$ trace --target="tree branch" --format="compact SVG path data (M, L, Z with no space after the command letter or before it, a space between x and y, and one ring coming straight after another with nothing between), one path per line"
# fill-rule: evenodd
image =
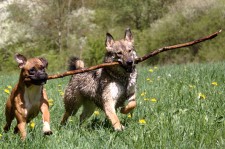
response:
M212 34L196 40L189 42L175 45L169 46L168 46L161 48L157 49L142 57L138 58L135 60L136 64L137 64L146 60L149 58L154 56L162 52L167 51L184 47L192 46L193 45L207 40L215 38L222 30L220 30ZM119 65L119 62L113 62L111 63L104 63L87 68L75 70L65 72L61 74L57 74L48 76L48 80L53 79L61 78L67 76L79 73L87 72L93 70L101 68L110 66Z
M165 47L158 49L157 49L146 55L140 58L138 58L136 59L136 63L142 62L143 61L160 53L165 51L169 51L169 50L181 48L191 46L198 43L211 39L215 38L221 31L222 33L222 30L220 30L212 34L196 40L190 42L174 45Z

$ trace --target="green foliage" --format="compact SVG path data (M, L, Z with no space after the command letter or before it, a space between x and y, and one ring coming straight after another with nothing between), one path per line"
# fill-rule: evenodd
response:
M144 31L147 39L144 44L144 47L148 47L149 51L161 47L191 41L199 38L219 30L219 29L223 29L223 24L225 23L224 14L223 10L225 9L224 1L219 1L216 4L213 0L209 0L206 2L200 2L201 6L196 4L198 0L196 0L194 4L184 0L182 2L174 4L173 9L169 10L171 11L161 19L152 24L151 28ZM225 54L223 49L225 45L224 40L224 31L219 36L211 41L209 41L186 48L172 51L161 54L154 58L158 61L150 60L151 63L178 63L195 62L212 61L216 61L223 60Z
M159 67L139 67L138 74L139 74L138 81L137 99L138 105L131 118L118 112L119 118L127 128L122 132L114 132L111 125L106 119L104 113L98 109L99 115L95 114L83 124L79 126L79 115L81 111L71 118L65 127L60 127L59 123L62 117L64 110L62 96L64 90L68 82L70 77L66 77L61 79L49 80L45 86L48 94L48 98L53 100L53 104L50 108L51 120L51 128L54 134L45 138L42 133L42 125L41 114L33 120L36 126L32 130L28 124L27 129L28 133L26 142L21 142L18 135L13 134L13 128L17 122L14 120L11 130L7 133L0 132L0 147L3 148L92 148L110 148L114 149L123 148L206 148L225 148L225 117L224 112L225 106L224 102L225 78L224 70L225 62L218 63L198 64L178 65L174 65ZM6 89L11 90L8 85L14 86L18 79L19 70L16 74L11 74L5 73L0 75L0 97L2 100L0 108L4 109L4 105L9 94L4 91ZM0 110L0 126L2 129L5 123L4 110ZM145 120L146 124L140 124L138 120ZM199 93L203 94L199 98Z
M86 63L87 61L87 65L90 66L102 63L103 62L103 58L106 52L105 45L103 41L104 40L94 39L89 39L87 45L87 52L86 50L84 55L83 56Z
M71 56L84 57L85 63L89 65L101 63L105 52L104 43L105 33L109 32L113 35L115 39L121 39L124 35L125 28L130 27L133 33L136 49L139 57L155 49L167 46L194 40L224 28L225 20L224 12L225 8L224 0L194 0L190 2L189 0L96 0L78 1L64 0L50 0L47 2L43 0L37 1L16 1L8 5L0 1L1 8L4 8L0 16L1 20L0 29L1 27L0 48L0 63L1 61L0 71L13 71L15 68L13 57L15 53L22 53L28 57L39 56L44 56L48 58L50 71L62 71L66 66L66 60ZM153 64L159 64L182 63L195 62L218 61L224 60L225 56L225 35L224 30L219 36L212 40L189 47L175 50L163 53L150 59L148 63ZM6 8L2 7L3 4Z

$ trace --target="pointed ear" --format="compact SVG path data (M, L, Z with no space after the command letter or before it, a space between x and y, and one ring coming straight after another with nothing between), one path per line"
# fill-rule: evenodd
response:
M125 31L124 41L125 40L131 42L133 42L133 38L130 28L127 28Z
M15 59L19 65L18 66L19 68L23 68L27 61L26 57L22 55L17 53L15 56Z
M114 42L114 40L111 34L107 33L106 35L105 46L108 47L112 47L112 45Z
M46 69L48 66L48 61L44 58L39 58L39 59L43 64Z

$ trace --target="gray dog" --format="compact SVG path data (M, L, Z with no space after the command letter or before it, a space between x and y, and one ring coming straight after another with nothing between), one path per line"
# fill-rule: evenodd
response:
M134 47L132 34L130 29L126 29L124 39L116 41L114 41L113 37L108 32L106 35L106 39L105 43L106 47L106 52L104 60L105 63L112 62L119 62L121 65L111 66L106 68L102 68L92 71L79 74L73 75L65 91L64 101L65 107L65 112L61 124L64 125L67 121L69 116L74 115L81 106L83 106L83 111L80 117L81 124L84 120L92 115L96 107L96 106L103 110L108 118L111 122L115 130L123 130L124 126L120 122L118 117L116 113L117 108L121 107L120 112L124 114L128 113L136 107L136 102L135 98L136 86L137 72L135 66L135 58L137 58L136 53ZM70 65L76 65L69 68L78 69L83 67L83 61L76 59L73 62L72 60ZM127 105L124 104L127 100Z

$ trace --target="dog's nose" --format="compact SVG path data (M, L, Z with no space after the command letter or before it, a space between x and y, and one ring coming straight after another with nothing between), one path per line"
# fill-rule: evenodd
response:
M128 65L132 65L134 63L132 62L134 61L130 60L125 63Z

